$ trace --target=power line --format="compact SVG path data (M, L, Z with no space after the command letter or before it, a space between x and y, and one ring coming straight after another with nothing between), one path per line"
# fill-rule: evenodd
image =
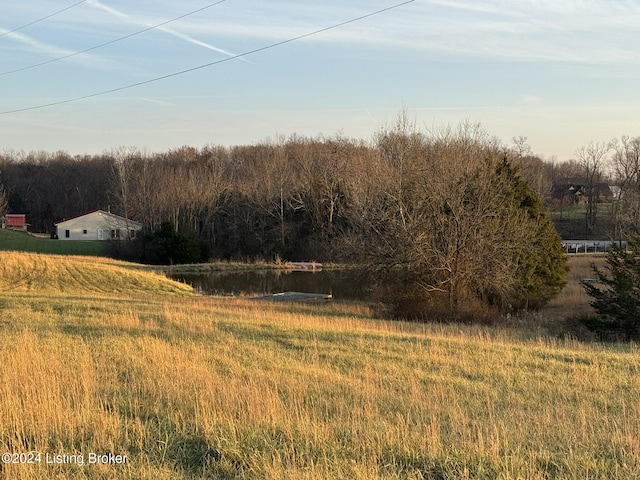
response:
M409 0L366 14L307 33L251 50L219 60L183 70L135 83L95 93L64 100L6 111L1 111L0 115L15 113L45 108L74 102L109 94L144 85L156 82L213 66L247 56L271 49L325 32L331 30L369 18L414 2L416 0Z
M160 27L200 12L224 2L226 0L220 0L198 9L158 24L130 34L89 48L53 59L28 66L4 72L0 72L0 76L3 76L23 71L52 63L72 57L98 49L132 37Z
M0 37L5 36L23 29L41 22L68 10L81 4L86 2L88 0L82 0L78 2L53 13L24 25L9 31L0 34Z

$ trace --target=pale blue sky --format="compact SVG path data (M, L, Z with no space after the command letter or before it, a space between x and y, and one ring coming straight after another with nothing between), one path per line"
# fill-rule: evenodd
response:
M640 2L617 0L475 0L418 0L400 7L314 36L153 83L69 103L0 115L0 150L63 150L72 154L95 153L125 145L156 151L183 146L252 144L277 135L336 135L369 139L405 107L420 128L431 129L468 120L481 122L487 131L507 144L513 136L526 136L535 153L566 161L579 146L624 135L640 136ZM5 112L54 103L118 88L204 65L299 36L394 5L394 1L229 0L147 32L77 55L72 54L127 36L209 5L212 0L87 0L61 13L15 32L10 31L75 4L80 0L6 0L0 3L0 111ZM13 71L63 57L68 58L14 73Z

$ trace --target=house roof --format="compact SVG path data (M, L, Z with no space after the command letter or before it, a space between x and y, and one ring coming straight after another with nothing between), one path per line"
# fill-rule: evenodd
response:
M58 226L67 222L81 218L95 213L99 213L105 216L107 216L127 222L137 226L143 226L140 223L130 219L99 209L97 210L91 211L83 214L64 219L58 222L54 223L54 226Z
M584 180L577 179L577 181L572 181L576 179L566 179L565 181L556 183L553 185L552 190L553 195L557 198L566 195L585 195L589 184ZM599 182L592 185L592 187L594 192L598 195L603 195L605 196L612 195L612 191L608 183L604 182Z

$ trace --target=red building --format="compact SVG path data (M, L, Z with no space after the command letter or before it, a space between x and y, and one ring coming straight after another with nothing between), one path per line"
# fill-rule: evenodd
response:
M24 214L6 214L4 218L3 225L5 228L17 230L27 230L26 215Z

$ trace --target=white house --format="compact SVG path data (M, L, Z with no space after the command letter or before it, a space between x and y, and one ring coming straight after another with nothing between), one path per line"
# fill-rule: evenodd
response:
M137 233L142 230L142 224L102 210L97 210L85 214L55 223L56 231L58 239L63 240L100 240L123 239L131 239L136 237Z

